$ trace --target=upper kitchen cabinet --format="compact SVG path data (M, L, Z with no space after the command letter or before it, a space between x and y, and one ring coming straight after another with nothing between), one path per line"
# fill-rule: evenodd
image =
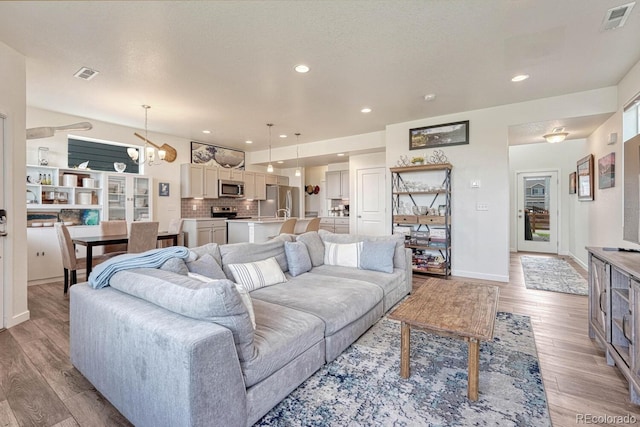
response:
M349 199L349 170L342 170L340 171L330 171L326 172L326 199Z
M289 177L285 176L271 174L267 174L266 177L266 184L269 185L282 185L286 186L289 185Z
M216 167L194 164L181 164L181 198L218 198L218 181L219 177L218 173L220 169Z
M244 181L244 172L243 170L228 168L219 168L218 172L219 178L223 180L240 181Z
M105 210L105 220L126 220L127 222L140 221L148 221L152 219L152 199L151 194L152 182L151 178L139 175L119 174L106 174L107 188L107 198Z
M244 171L244 194L246 199L255 200L266 200L266 177L264 173Z

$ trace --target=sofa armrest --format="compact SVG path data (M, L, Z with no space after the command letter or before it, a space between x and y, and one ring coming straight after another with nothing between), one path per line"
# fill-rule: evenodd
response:
M72 363L124 416L137 426L207 426L214 420L221 425L238 426L246 424L246 391L231 331L214 323L196 320L166 310L146 301L131 296L109 287L98 290L90 289L86 283L71 287L70 306L70 349Z

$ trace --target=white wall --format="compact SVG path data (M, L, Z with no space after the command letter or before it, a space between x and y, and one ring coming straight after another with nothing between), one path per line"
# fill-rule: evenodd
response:
M8 224L7 228L8 236L0 240L0 244L4 244L4 267L3 272L4 288L3 297L4 319L0 319L1 326L10 327L29 319L29 313L27 305L27 290L26 203L25 180L26 173L25 156L26 65L24 56L0 42L0 112L7 116L4 143L4 151L0 160L2 167L5 204L3 208L7 210Z
M510 214L510 245L511 251L517 251L517 230L516 226L517 208L517 180L516 173L521 172L532 172L542 170L557 170L559 174L559 182L558 190L560 198L559 202L560 218L558 226L559 242L559 254L568 255L575 255L571 248L576 246L574 225L576 221L576 208L580 208L578 204L587 202L577 202L577 194L568 194L569 182L569 174L576 171L577 161L587 155L587 141L583 139L577 139L555 144L544 143L509 146L510 186L512 204Z
M313 211L318 212L318 216L326 216L327 214L326 208L327 208L326 200L324 196L326 190L325 185L325 174L328 169L328 166L317 166L305 168L305 180L301 190L304 195L305 207L305 211ZM321 191L317 194L308 195L303 189L306 185L319 186L320 190Z

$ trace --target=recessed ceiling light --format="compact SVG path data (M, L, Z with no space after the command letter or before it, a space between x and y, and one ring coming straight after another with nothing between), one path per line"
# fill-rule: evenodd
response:
M432 101L436 99L436 94L430 93L432 94L428 94L424 95L424 100L427 101Z
M285 162L281 160L276 162L279 164L283 164Z
M373 110L370 108L366 107L360 110L362 111L360 112L365 113L369 113Z
M247 144L251 144L254 142L250 140L246 140L245 143Z
M337 156L341 156L339 157L346 155L343 153L337 153Z
M286 134L282 134L278 136L281 138L287 138L287 135Z
M306 73L310 71L310 69L307 65L301 64L298 65L294 67L295 71L299 73Z
M527 74L520 74L515 76L510 80L513 82L520 82L525 80L529 78L530 76Z
M203 130L202 133L206 134L210 134L212 132L209 130Z

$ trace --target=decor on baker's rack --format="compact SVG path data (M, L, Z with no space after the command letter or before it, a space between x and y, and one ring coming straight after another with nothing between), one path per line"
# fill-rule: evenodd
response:
M399 159L396 164L399 167L404 167L417 165L421 165L425 164L429 165L448 164L448 159L442 150L435 150L430 156L425 152L424 156L414 156L410 159L405 155L401 155Z
M569 174L569 194L576 194L576 172L573 172Z
M593 163L593 155L589 154L577 162L577 184L578 200L583 201L590 201L594 200L594 185L593 172L594 168Z
M598 160L598 175L599 189L611 188L615 186L615 152L611 152L611 153L603 157Z
M410 129L409 134L409 150L440 147L445 146L469 144L469 121L456 122L418 128Z
M145 111L145 134L143 136L134 131L135 136L145 141L145 145L142 148L144 155L141 159L140 156L139 148L131 147L127 148L127 153L133 162L137 164L146 164L150 166L156 165L163 161L172 162L176 159L177 155L176 149L167 144L160 146L156 145L148 139L148 111L151 107L148 105L142 105L142 107ZM157 156L158 160L156 160L156 149L157 151Z

